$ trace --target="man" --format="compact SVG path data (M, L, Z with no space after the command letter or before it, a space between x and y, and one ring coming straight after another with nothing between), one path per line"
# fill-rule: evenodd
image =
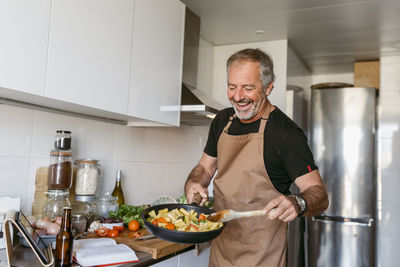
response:
M218 172L214 179L214 210L231 209L241 211L263 209L266 216L239 219L228 222L222 233L211 243L210 266L286 266L286 240L287 222L294 220L299 216L312 216L320 213L328 207L328 198L319 173L315 164L305 136L299 127L276 107L269 102L268 97L274 85L273 61L260 49L246 49L233 54L227 61L228 86L227 95L233 107L220 111L212 122L206 147L198 165L191 171L185 185L186 194L189 204L197 192L202 196L201 204L205 202L208 196L207 187L218 169ZM290 195L289 188L293 180L300 190L300 196Z

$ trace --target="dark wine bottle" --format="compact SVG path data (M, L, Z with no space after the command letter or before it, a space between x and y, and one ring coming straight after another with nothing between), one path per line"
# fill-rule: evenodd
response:
M117 170L116 175L116 183L113 191L112 194L116 199L120 207L125 202L123 193L121 184L122 172L121 170Z
M72 266L73 248L73 235L71 231L71 208L64 207L63 210L64 212L61 225L60 231L57 235L56 238L55 261L55 267L68 267Z

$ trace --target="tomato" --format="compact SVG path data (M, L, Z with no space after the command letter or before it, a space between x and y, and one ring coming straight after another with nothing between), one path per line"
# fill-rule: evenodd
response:
M200 230L199 229L196 225L192 224L189 226L192 228L196 231Z
M153 219L152 224L158 226L158 220L157 219Z
M128 229L131 231L137 231L140 227L140 226L139 222L135 220L131 220L128 225Z
M124 230L126 228L123 226L113 226L113 230L114 229L120 232Z
M128 235L129 238L136 238L140 237L144 235L143 233L135 232L129 232Z
M111 238L114 238L118 236L119 235L119 231L115 229L109 231L108 232L107 236Z
M168 223L168 222L165 218L161 217L158 219L158 223Z
M108 232L108 228L104 227L100 228L97 230L96 231L97 234L102 237L107 236Z
M207 220L206 216L204 214L200 214L199 217L199 221L203 220Z
M169 222L170 223L166 223L168 224L164 227L167 229L171 230L175 230L175 228L174 224Z

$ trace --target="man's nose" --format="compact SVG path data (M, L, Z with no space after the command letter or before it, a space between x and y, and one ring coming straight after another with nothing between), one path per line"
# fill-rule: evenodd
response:
M243 99L244 97L244 90L242 88L238 88L235 90L234 99L237 102Z

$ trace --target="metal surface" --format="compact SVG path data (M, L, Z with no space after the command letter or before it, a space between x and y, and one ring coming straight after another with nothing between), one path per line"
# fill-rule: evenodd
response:
M328 190L330 205L325 214L336 216L351 217L374 217L375 211L375 106L375 88L355 88L312 90L311 121L311 147L322 178Z
M309 248L309 267L340 267L374 266L374 246L372 245L374 242L374 227L365 226L349 225L319 221L310 224L309 233L310 231L308 244Z
M329 208L321 215L307 220L309 238L308 243L308 267L350 266L354 267L374 266L375 236L375 228L374 224L376 196L375 163L375 121L376 97L374 88L351 88L321 89L312 89L311 120L311 146L315 160L327 189L330 202Z
M182 87L181 104L180 108L181 114L181 123L194 126L195 125L208 125L211 123L211 119L206 116L209 115L213 115L225 107L199 90L197 88L198 59L199 51L200 25L200 18L186 7L185 24L185 29L184 50L183 54Z

